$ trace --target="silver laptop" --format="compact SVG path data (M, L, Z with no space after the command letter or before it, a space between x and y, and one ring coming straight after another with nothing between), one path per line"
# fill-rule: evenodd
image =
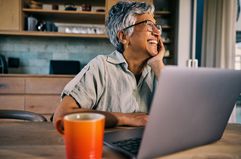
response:
M241 92L241 71L207 68L189 68L165 67L160 76L152 104L149 116L149 120L145 128L140 128L129 130L123 130L114 132L106 133L104 140L105 145L124 154L130 158L152 158L165 155L193 147L210 143L221 138L230 116L236 101Z

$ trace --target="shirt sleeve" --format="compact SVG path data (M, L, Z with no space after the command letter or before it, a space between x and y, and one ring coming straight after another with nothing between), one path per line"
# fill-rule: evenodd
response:
M105 77L104 70L105 66L104 65L104 61L103 57L99 56L94 59L81 70L65 87L61 95L62 99L64 95L68 95L72 96L79 105L83 108L92 109L96 109L97 102L98 102L103 92L105 83Z

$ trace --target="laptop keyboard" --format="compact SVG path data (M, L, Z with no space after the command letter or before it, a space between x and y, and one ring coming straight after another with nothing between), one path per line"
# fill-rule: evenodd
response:
M127 151L132 154L137 155L140 145L141 141L141 138L133 138L131 139L130 139L118 141L113 142L113 144L122 149L126 151Z

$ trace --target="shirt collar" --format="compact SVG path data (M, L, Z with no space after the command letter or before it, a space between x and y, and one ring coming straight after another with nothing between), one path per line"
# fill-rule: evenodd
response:
M125 65L125 67L128 71L128 65L122 53L121 53L116 50L114 52L107 56L107 61L114 64L120 64L124 63ZM143 70L142 75L144 77L151 71L151 67L148 65L146 65Z
M151 67L148 65L146 65L143 70L142 74L145 78L146 74L147 74L151 71Z
M126 60L124 58L123 54L122 54L116 50L117 51L115 51L109 55L108 54L107 61L111 63L116 64L126 63L127 64Z

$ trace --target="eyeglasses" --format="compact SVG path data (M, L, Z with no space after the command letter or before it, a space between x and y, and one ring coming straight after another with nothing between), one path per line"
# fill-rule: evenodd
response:
M161 25L157 25L153 23L153 22L149 20L144 20L146 21L142 21L129 26L123 29L124 30L126 30L134 26L141 24L145 24L146 28L147 26L147 31L152 32L154 32L155 29L159 31L160 35L162 31Z

